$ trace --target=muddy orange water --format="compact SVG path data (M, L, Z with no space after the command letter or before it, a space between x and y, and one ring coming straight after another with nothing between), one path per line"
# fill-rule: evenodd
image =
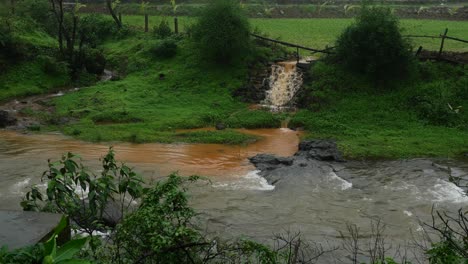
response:
M195 174L216 177L220 179L246 176L244 175L255 168L246 159L259 153L269 153L284 156L288 156L297 151L300 132L282 128L280 129L260 129L250 130L240 129L241 132L257 135L263 137L259 141L245 145L197 144L166 144L152 143L142 144L120 143L91 143L80 141L58 134L26 135L10 131L0 131L0 147L4 154L10 154L27 161L29 156L34 159L41 157L45 166L47 159L57 160L66 152L78 153L85 161L94 162L104 155L110 146L114 147L117 159L144 171L146 175L162 176L177 171L182 175L190 175Z

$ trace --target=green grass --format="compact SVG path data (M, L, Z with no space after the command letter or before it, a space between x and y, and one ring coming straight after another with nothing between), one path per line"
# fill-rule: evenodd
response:
M66 134L86 141L125 141L138 143L149 142L180 142L238 144L254 141L256 137L238 132L231 128L242 128L279 127L285 115L256 110L249 110L248 105L231 96L232 92L245 84L247 69L245 65L228 68L206 66L197 56L188 40L180 40L177 57L166 59L157 58L151 54L151 49L157 42L152 35L140 32L129 34L125 39L109 41L102 46L108 59L108 67L126 73L122 80L103 82L56 99L52 102L57 112L52 116L35 113L46 119L71 118L72 122L65 126L50 125L40 131L60 130ZM468 150L468 133L465 129L431 124L405 103L409 96L400 89L390 92L356 92L342 87L364 84L354 77L338 72L333 72L318 77L311 85L322 88L314 91L314 95L326 99L320 111L302 110L292 117L291 126L303 126L307 129L309 138L335 138L347 157L354 158L395 158L428 156L455 157ZM253 19L252 24L273 37L280 36L284 40L315 47L331 46L335 38L351 20L347 19ZM15 97L46 92L67 82L68 78L45 74L39 60L17 64L0 77L0 101ZM402 20L402 24L407 27L409 34L432 34L440 28L449 27L454 36L462 37L468 25L462 22L442 21ZM211 127L220 122L230 128L223 131L202 131L180 132L179 129ZM455 82L442 82L456 72L449 68L443 77L436 81L450 90ZM143 16L124 16L124 22L136 25L143 25ZM40 42L40 36L36 35L29 38L34 42L49 46L55 45L48 39ZM180 17L181 29L193 22L193 18ZM465 48L451 46L452 42L447 42L447 48L464 51ZM161 17L151 17L150 22L154 25L160 21ZM340 92L330 91L329 87L340 88ZM468 107L465 101L462 108L462 115ZM438 48L438 42L433 42L433 49Z
M14 33L13 35L17 48L22 55L4 60L0 59L0 63L6 63L6 70L0 74L0 102L31 95L46 93L69 84L69 78L62 72L53 72L47 74L44 66L46 62L43 57L41 60L37 55L46 54L53 54L58 45L56 40L31 22L17 19L10 22Z
M66 86L69 82L69 76L49 74L44 73L41 63L37 61L27 61L15 65L9 68L6 73L0 75L0 102L32 95L40 94L49 92L60 87Z
M220 121L230 128L245 127L280 127L280 116L265 111L249 111L246 104L241 102L231 96L232 91L243 85L247 73L245 67L214 68L201 64L193 53L190 44L185 41L180 41L179 53L175 58L162 60L152 57L149 49L155 40L141 34L122 41L105 44L105 50L111 60L122 69L124 63L128 76L122 80L101 83L54 100L58 115L80 118L78 122L63 128L64 133L86 140L95 141L176 142L236 143L251 141L256 138L232 130L185 133L176 133L177 129L197 128L216 125ZM161 73L165 78L160 78Z
M251 19L252 26L267 34L272 37L286 41L314 48L324 48L327 46L333 46L336 39L346 27L352 23L353 19L310 18L312 19ZM416 19L401 19L401 26L404 30L404 35L437 35L442 34L446 27L449 29L448 34L450 36L467 39L468 25L466 21L421 20ZM413 44L416 48L420 46L428 50L438 50L440 46L440 39L417 38L413 38ZM453 51L468 52L468 45L465 43L447 40L444 47L445 50ZM124 23L140 27L144 27L144 16L132 15L124 15L123 18ZM195 21L194 17L179 17L179 21L181 30ZM150 16L149 21L151 28L165 18L157 16ZM166 17L172 26L172 17Z
M432 124L432 119L425 116L421 116L411 98L416 95L426 95L425 87L430 87L434 83L440 83L440 79L448 79L441 88L451 90L462 89L463 82L457 83L458 76L450 77L442 75L432 80L417 81L386 91L376 91L374 87L357 77L349 76L339 70L331 70L322 64L315 70L318 80L311 84L312 93L316 98L316 103L311 105L316 111L301 110L291 119L291 126L303 126L308 132L305 138L328 138L336 140L340 148L348 158L399 158L422 157L461 157L463 153L468 152L468 110L468 100L461 98L455 105L461 104L463 110L457 114L453 113L455 122L450 123L450 127ZM447 103L455 104L457 95L450 95L439 99L442 106L448 111ZM440 91L432 88L427 96L434 96ZM468 74L465 69L464 77L466 85ZM445 112L434 112L433 115L440 115ZM448 67L455 73L457 69ZM317 106L317 101L322 103Z

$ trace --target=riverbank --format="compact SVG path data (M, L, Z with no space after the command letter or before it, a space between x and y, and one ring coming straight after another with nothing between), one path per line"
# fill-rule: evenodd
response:
M304 90L312 91L312 99L295 113L273 113L243 102L241 98L233 97L235 91L246 86L253 62L260 61L260 67L268 67L268 63L282 56L264 47L258 47L247 62L228 68L213 67L203 63L194 52L190 39L176 38L176 55L171 58L159 58L152 52L160 41L151 34L130 30L128 36L108 39L100 46L108 60L107 67L117 74L109 81L95 83L76 91L41 102L43 108L36 109L25 104L18 114L37 118L41 123L25 128L31 133L58 131L81 140L95 142L112 142L121 141L137 143L153 142L172 143L177 142L235 144L247 144L259 139L258 136L242 133L236 128L280 128L282 120L291 119L289 127L306 129L305 138L330 138L335 140L347 159L392 159L418 157L438 157L463 158L468 150L468 132L463 126L468 107L463 90L466 85L466 70L448 65L428 63L421 67L422 78L412 84L402 85L391 91L376 91L371 84L337 69L318 65L313 67L312 79L306 81ZM24 87L22 80L37 81L47 80L44 72L32 72L30 78L17 78L8 85L12 87ZM331 40L348 22L337 20L338 27L328 32L327 39ZM178 130L218 126L227 130L181 132ZM17 76L24 76L29 72L19 64L10 70ZM269 23L280 23L273 27L279 32L289 28L280 25L283 20L260 20ZM315 29L322 28L328 20L308 20ZM315 38L306 38L317 44L322 43L319 37L327 35L324 31ZM11 99L10 89L2 90L0 94ZM426 101L430 103L419 108L413 104ZM437 96L431 97L433 90L439 91ZM445 118L450 118L450 124L444 124ZM15 98L21 103L22 93ZM368 86L367 90L362 91L361 86ZM27 81L28 87L35 87ZM466 25L456 25L462 29ZM428 117L438 121L433 123ZM450 112L449 106L456 109Z

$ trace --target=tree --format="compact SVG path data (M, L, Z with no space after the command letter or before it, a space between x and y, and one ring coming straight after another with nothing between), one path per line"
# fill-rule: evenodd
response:
M116 16L115 11L114 12L116 5L120 2L117 0L113 2L111 1L113 0L106 0L106 5L109 12L114 20L116 24L119 29L122 27L122 24L119 18Z

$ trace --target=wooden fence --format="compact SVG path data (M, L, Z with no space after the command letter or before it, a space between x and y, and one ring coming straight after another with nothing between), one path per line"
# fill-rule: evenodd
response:
M451 37L447 35L448 31L448 28L446 28L443 34L438 35L434 36L424 35L406 35L403 37L412 38L432 38L430 39L440 38L441 40L440 49L439 47L438 57L441 57L446 39L465 43L468 43L468 40L466 40L454 37ZM422 46L420 46L418 50L417 54L417 56L422 49Z
M333 54L334 47L330 47L323 49L318 49L304 46L288 42L278 40L252 33L251 36L258 39L282 45L296 49L296 57L299 62L300 55L299 50L304 50L312 52L312 54L316 53ZM426 59L437 59L444 60L442 57L444 46L446 40L456 41L464 43L468 43L468 40L450 36L448 36L448 28L446 28L443 34L435 35L405 35L402 37L409 38L429 38L433 39L440 38L441 40L440 47L436 57L433 56ZM144 16L144 28L145 32L149 32L149 18L146 13ZM174 19L174 24L175 32L178 33L178 21L176 16ZM418 56L422 50L422 46L421 45L415 55ZM122 16L120 12L118 15L120 21L122 21Z

